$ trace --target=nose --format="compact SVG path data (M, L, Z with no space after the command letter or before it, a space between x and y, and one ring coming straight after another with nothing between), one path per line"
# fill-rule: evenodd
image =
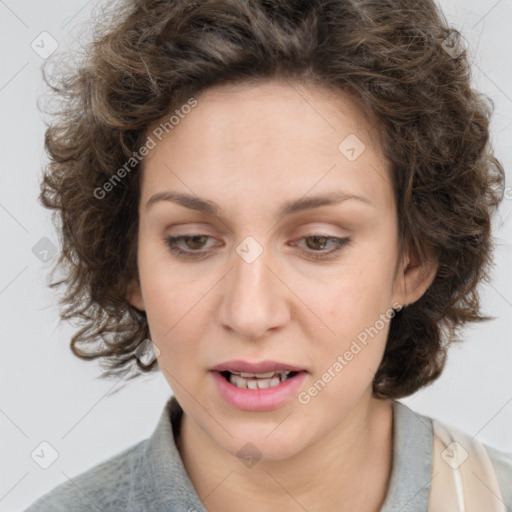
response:
M254 261L244 258L242 252L234 254L232 270L225 276L222 292L222 299L218 308L218 319L223 327L239 337L251 340L256 340L265 336L267 332L277 330L285 326L290 319L290 292L272 263L269 251L264 250Z

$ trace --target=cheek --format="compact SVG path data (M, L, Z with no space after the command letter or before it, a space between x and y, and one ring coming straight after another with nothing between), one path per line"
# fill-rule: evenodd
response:
M321 287L313 287L309 294L309 302L315 305L325 318L327 323L335 332L337 338L341 337L345 339L354 337L365 327L372 325L391 307L393 294L391 270L387 265L383 265L382 261L368 260L361 260L361 262L333 276L327 281L323 282Z
M331 326L335 332L334 336L315 338L311 350L311 355L315 362L314 373L309 386L303 390L300 402L315 404L321 414L330 411L327 415L334 422L337 418L342 417L356 405L364 394L371 388L372 382L381 362L385 349L391 317L386 315L384 310L350 309L348 303L346 308L338 307L334 312L335 318L331 318ZM337 404L336 410L332 410L332 404Z
M180 320L186 316L194 299L199 300L200 286L191 276L180 273L179 268L173 264L162 242L148 237L140 239L138 258L138 263L142 294L149 324L153 338L161 340L168 337L179 325Z
M197 366L198 356L201 352L201 344L205 337L212 314L211 309L207 311L208 303L205 293L210 287L201 280L194 280L192 276L185 277L174 269L170 269L168 265L151 264L147 260L147 266L140 264L140 276L150 334L152 340L160 351L159 360L159 365L170 384L174 389L176 383L170 377L174 376L180 382L189 381L193 372L188 371L193 367Z
M388 264L381 259L361 258L360 265L348 272L339 273L319 288L312 286L305 302L324 320L323 325L330 327L318 332L318 319L313 315L309 315L310 323L308 330L313 336L311 347L311 356L316 362L316 377L321 379L319 386L325 385L330 389L324 394L334 399L362 391L369 386L380 364L384 351L392 317L392 278Z

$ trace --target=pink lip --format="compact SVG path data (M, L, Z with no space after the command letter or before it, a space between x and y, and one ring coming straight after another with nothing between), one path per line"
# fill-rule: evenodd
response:
M263 373L280 370L300 372L306 369L275 361L264 361L257 363L251 363L241 360L233 360L219 364L211 368L212 371L222 372L225 371L251 373Z
M220 396L231 406L241 410L252 411L261 411L279 408L295 396L298 389L305 379L307 372L298 370L289 370L292 371L300 371L295 376L286 380L275 387L271 388L253 390L239 388L231 383L221 375L220 371L213 370L211 372ZM270 371L274 370L267 364L262 366L255 365L245 366L241 368L237 366L238 370L233 371L242 371L250 373L262 373L266 371ZM288 369L280 366L276 369ZM257 372L253 369L257 367Z

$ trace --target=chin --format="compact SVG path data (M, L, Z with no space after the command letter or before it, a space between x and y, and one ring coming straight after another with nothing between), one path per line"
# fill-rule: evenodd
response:
M287 430L283 425L270 427L261 423L259 426L235 427L236 433L236 437L224 436L220 439L214 439L221 448L232 455L244 461L251 460L256 462L267 461L279 461L288 459L302 450L307 447L307 440L297 432L293 433Z

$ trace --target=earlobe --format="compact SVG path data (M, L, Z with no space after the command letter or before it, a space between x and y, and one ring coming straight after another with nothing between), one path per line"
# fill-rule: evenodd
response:
M142 311L145 311L145 307L141 291L140 283L136 279L132 279L128 284L126 297L129 303L136 308Z

